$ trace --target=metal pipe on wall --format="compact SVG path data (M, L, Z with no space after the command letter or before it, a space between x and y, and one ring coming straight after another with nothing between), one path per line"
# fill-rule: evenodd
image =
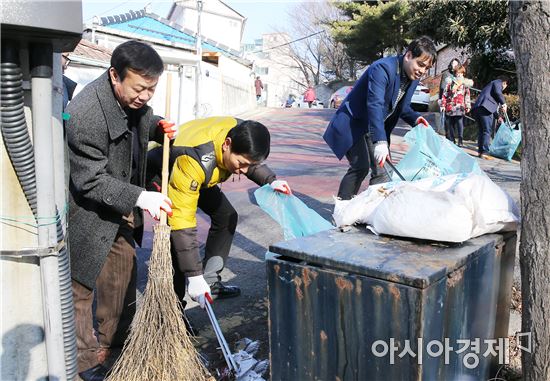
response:
M74 315L74 309L69 254L66 242L66 232L67 220L69 171L68 148L65 136L62 114L63 108L63 86L61 54L56 53L53 57L53 80L54 88L62 90L53 92L52 119L53 164L56 212L56 227L57 237L56 242L59 249L59 267L58 271L59 277L63 334L65 354L65 368L68 380L74 378L77 373L77 350Z
M177 120L177 124L180 125L184 122L183 121L182 112L184 104L184 95L183 91L184 89L185 75L184 70L185 70L183 65L179 65L178 70L179 80L178 99Z
M202 73L201 69L202 55L202 47L201 24L201 16L203 5L203 0L197 0L197 24L196 45L196 49L198 60L196 67L195 88L195 111L194 109L195 119L198 119L200 116L200 109L201 81Z
M29 49L30 55L32 98L33 132L37 194L38 247L43 249L56 247L57 243L55 195L53 153L52 122L52 71L53 49L51 44L31 44ZM40 266L43 289L45 338L48 361L48 372L50 379L66 380L65 357L61 308L58 250L53 250L48 255L40 256Z

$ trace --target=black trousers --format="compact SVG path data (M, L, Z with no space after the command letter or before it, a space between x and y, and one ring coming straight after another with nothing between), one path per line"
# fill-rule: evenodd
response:
M455 137L457 136L460 142L462 141L463 137L463 132L464 128L463 119L464 117L461 115L457 115L453 116L448 116L445 118L449 120L449 135L448 139L454 143L455 143ZM455 136L455 130L457 134Z
M478 126L478 153L481 155L489 152L489 147L492 133L493 129L494 119L494 114L490 112L483 107L478 107L472 111Z
M198 203L198 207L211 218L211 223L206 242L203 263L204 278L209 285L221 280L220 274L224 267L230 251L238 220L238 214L229 201L218 186L214 186L200 191ZM176 257L172 255L173 266L174 270L174 287L177 294L181 301L185 295L186 287L186 282L185 275L180 271Z
M350 165L349 169L342 179L339 188L338 197L343 200L348 200L357 194L363 181L371 170L371 177L369 183L371 185L390 181L390 178L385 169L378 166L374 157L374 146L367 134L363 139L359 139L346 153L346 157Z

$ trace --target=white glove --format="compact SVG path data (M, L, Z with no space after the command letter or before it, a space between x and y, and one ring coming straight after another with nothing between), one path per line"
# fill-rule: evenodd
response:
M386 142L379 142L375 144L374 151L374 155L376 162L377 163L378 163L380 167L382 167L389 156L389 150Z
M160 218L161 209L163 210L170 216L172 215L172 211L171 207L172 203L170 199L158 192L148 191L143 191L140 195L137 200L136 205L143 210L147 211L154 219L159 220Z
M291 195L292 193L290 188L287 182L283 180L274 180L270 185L272 189L278 192L283 193L287 195Z
M204 309L206 300L205 295L206 293L210 295L211 294L211 290L209 286L202 275L188 277L188 286L187 291L190 297L195 301L199 302L200 306Z
M505 104L503 104L500 106L503 113L506 113L507 111L507 105Z

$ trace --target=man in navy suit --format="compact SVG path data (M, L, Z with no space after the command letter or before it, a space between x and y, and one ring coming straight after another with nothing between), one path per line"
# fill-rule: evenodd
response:
M505 113L507 108L503 94L504 89L507 87L509 80L507 76L499 76L498 79L494 80L483 88L472 109L472 113L474 116L478 125L478 151L479 157L489 160L492 158L488 156L490 140L492 132L495 114L499 108Z
M390 135L401 116L411 126L419 124L430 125L421 115L410 108L410 101L419 80L435 61L436 51L433 41L427 37L423 36L411 42L404 55L387 57L375 61L360 78L332 118L324 135L324 139L339 159L346 156L351 166L341 181L338 193L338 197L344 200L351 199L358 192L362 182L371 169L370 185L390 181L389 177L384 170L384 164L390 157L389 151Z

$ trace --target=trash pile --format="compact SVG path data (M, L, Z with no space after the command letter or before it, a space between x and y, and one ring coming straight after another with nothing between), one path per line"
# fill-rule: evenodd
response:
M269 360L259 361L253 358L258 351L260 343L246 338L238 341L236 347L237 353L233 354L230 350L212 307L212 300L209 293L199 297L199 304L203 305L211 323L227 366L218 372L218 380L222 381L264 381L262 376L268 369Z
M397 166L399 172L407 181L401 181L394 175L391 182L371 186L365 191L351 200L335 200L335 208L333 216L337 226L341 227L364 222L373 233L448 242L463 242L471 238L490 233L516 230L519 219L519 209L511 197L488 177L481 169L476 160L429 128L415 127L404 136L411 147Z
M259 361L254 357L258 351L260 345L259 341L254 341L248 338L243 338L236 343L235 347L236 353L231 354L231 361L235 368L234 370L229 369L232 367L227 367L220 371L217 376L217 379L221 381L266 381L263 377L269 367L269 360L265 360Z
M336 200L333 217L338 227L360 223L367 224L370 230L376 234L381 234L448 242L463 242L471 238L490 233L516 230L519 219L519 210L510 196L485 175L469 174L456 174L410 182L393 182L371 186L365 191L351 200Z
M261 361L254 358L259 349L260 343L257 341L253 341L247 338L245 338L236 342L236 352L233 357L239 368L239 372L236 379L238 381L262 381L264 380L263 376L269 368L269 360L266 359Z

